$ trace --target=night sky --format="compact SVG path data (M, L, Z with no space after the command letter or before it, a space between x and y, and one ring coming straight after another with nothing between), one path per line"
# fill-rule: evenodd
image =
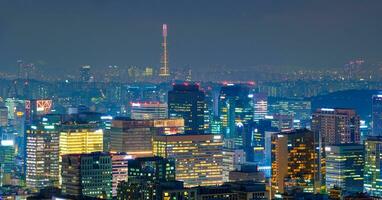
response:
M126 66L131 65L158 67L160 62L161 24L166 22L169 27L169 52L170 66L174 68L188 66L199 68L226 65L235 67L250 68L258 65L295 66L310 68L340 67L349 60L360 57L372 62L382 61L382 1L378 0L321 0L317 1L309 0L252 1L214 0L94 0L32 0L0 0L0 70L13 70L18 59L36 63L38 67L52 72L78 70L80 65L87 64L97 67L112 65Z

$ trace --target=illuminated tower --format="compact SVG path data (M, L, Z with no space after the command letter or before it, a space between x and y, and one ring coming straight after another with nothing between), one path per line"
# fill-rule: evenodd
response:
M162 33L163 39L162 46L163 50L161 60L161 66L159 74L159 76L163 77L167 77L171 75L170 74L168 66L168 61L167 44L167 24L163 24L162 27Z

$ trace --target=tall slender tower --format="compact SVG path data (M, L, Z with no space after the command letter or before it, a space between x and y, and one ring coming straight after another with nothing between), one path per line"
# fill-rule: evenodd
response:
M161 67L160 69L159 76L163 77L167 77L171 75L170 74L168 65L168 61L167 44L167 24L163 24L162 27L162 34L163 38L162 47Z

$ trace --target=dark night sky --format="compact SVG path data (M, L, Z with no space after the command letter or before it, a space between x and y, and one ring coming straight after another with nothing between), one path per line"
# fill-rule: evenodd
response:
M187 65L197 68L220 65L239 66L274 65L280 66L285 65L293 66L316 67L341 66L348 60L361 57L372 62L382 61L382 1L378 0L303 0L299 1L291 0L286 1L254 0L243 1L223 0L155 0L61 0L0 0L0 70L11 69L16 65L16 60L21 58L50 71L56 71L56 69L75 70L82 64L88 64L98 67L109 65L133 65L158 67L160 59L161 23L168 23L169 33L170 63L171 67L183 67Z

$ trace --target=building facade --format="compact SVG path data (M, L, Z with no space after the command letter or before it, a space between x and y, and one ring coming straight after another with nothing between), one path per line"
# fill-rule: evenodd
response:
M61 188L63 194L68 195L75 196L76 198L85 197L91 197L105 199L112 199L112 162L111 157L109 153L94 152L87 154L68 154L62 156L62 171L61 175L62 179L62 184Z
M319 134L325 145L339 144L350 143L360 143L360 118L353 109L340 109L322 108L317 110L313 113L312 120L312 131Z
M313 193L321 191L322 187L322 182L319 165L319 160L317 150L318 145L315 140L314 133L306 129L302 129L294 131L281 133L272 135L272 174L271 181L273 194L280 194L297 189L301 189L305 192Z
M328 191L333 188L336 187L340 188L343 193L359 193L363 192L364 172L364 146L357 144L341 144L339 145L325 146L326 162L326 187Z
M222 154L222 150L223 144L221 135L209 135L199 134L197 135L185 135L155 136L153 139L153 147L154 155L174 159L176 164L176 180L184 182L185 187L203 186L212 185L218 185L223 183Z
M110 148L112 152L125 152L134 157L143 157L152 156L152 136L163 134L168 135L180 134L184 133L184 119L172 119L150 120L134 120L127 118L120 118L115 118L112 122L110 141Z
M381 180L382 175L381 170L382 172L382 137L371 137L373 138L368 138L365 142L365 157L364 180L364 188L366 192L372 196L382 196L382 178Z
M57 126L53 125L44 125L40 124L38 125L32 125L28 126L26 134L26 152L27 150L26 159L26 183L28 187L36 191L44 188L50 186L59 186L59 130Z
M198 85L194 84L185 83L183 84L177 84L173 85L173 90L168 92L168 116L171 118L183 118L185 125L185 134L199 134L204 133L204 118L205 100L205 96L204 92L200 90Z

